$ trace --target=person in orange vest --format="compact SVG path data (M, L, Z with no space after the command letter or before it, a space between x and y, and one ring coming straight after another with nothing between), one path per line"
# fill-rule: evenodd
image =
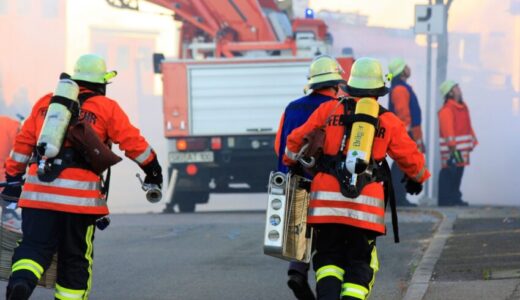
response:
M441 84L440 88L441 94L444 98L444 104L438 114L439 119L441 159L442 167L439 175L438 206L466 206L469 204L462 200L462 195L460 188L465 166L470 165L470 153L478 144L476 136L472 127L468 108L465 102L459 85L454 80L447 80Z
M5 162L9 156L11 150L14 143L15 137L19 130L20 122L7 116L0 116L0 182L5 182ZM21 219L16 210L8 208L8 207L5 201L1 201L2 203L2 225L10 227L16 230L19 230L21 225Z
M318 158L315 175L311 184L311 192L307 222L315 229L315 253L313 257L313 267L316 273L316 290L318 299L367 299L374 282L379 267L376 248L376 237L386 233L384 220L385 212L385 190L391 189L390 170L384 158L387 154L393 158L407 176L406 188L409 193L416 194L422 190L422 184L431 176L425 165L424 155L418 150L416 143L410 138L404 125L397 117L380 106L376 106L379 110L378 118L354 114L358 101L365 97L376 99L387 94L388 90L384 83L381 65L375 58L358 58L353 65L345 91L352 97L338 101L332 100L321 105L302 126L296 129L288 136L284 159L286 165L294 165L300 158L300 151L304 145L304 138L314 130L324 127L325 133L322 155ZM349 150L349 136L355 122L368 122L377 128L373 141L370 168L370 172L363 172L357 176L355 189L350 189L348 184L354 178L345 166L346 154ZM395 213L395 199L389 203Z
M302 125L309 117L321 104L331 100L335 100L340 87L338 86L346 83L342 76L344 72L338 62L333 58L327 55L323 55L315 58L309 67L308 82L305 89L313 90L310 94L293 101L287 105L281 118L276 137L275 144L275 150L278 156L278 171L285 173L289 172L289 167L284 164L282 160L286 146L286 140L288 135L296 128ZM315 298L308 282L308 274L309 264L300 262L291 262L288 271L288 284L297 299L309 300ZM300 169L297 173L305 175Z
M13 253L11 274L6 291L7 299L28 299L42 275L49 266L54 254L58 255L58 270L55 292L55 299L88 299L92 283L93 245L95 220L109 213L105 196L102 191L101 175L92 170L94 163L84 159L84 154L69 146L68 140L64 142L58 155L50 162L52 167L48 173L39 172L39 164L42 160L40 149L37 149L37 140L43 127L46 114L52 103L65 103L62 97L57 97L50 93L44 96L36 102L16 139L12 152L6 163L6 181L20 181L29 165L23 190L19 187L10 187L3 190L2 194L11 197L19 197L18 206L22 208L22 223L23 239ZM74 74L70 77L79 87L79 102L81 106L76 108L77 120L90 125L93 133L85 138L97 138L101 143L109 141L116 143L126 156L138 164L146 174L145 183L161 185L163 180L161 167L154 151L136 127L131 124L128 117L116 101L105 96L107 82L116 75L115 71L107 72L104 59L96 55L88 54L79 57L75 65ZM30 156L36 156L36 160L32 160Z
M417 97L411 86L406 82L411 75L411 71L409 67L402 58L394 58L389 64L388 68L392 77L389 95L389 111L394 113L403 121L410 136L416 143L419 149L424 153L425 147L423 141L423 136L421 126L421 111ZM391 168L393 184L397 206L417 206L406 199L406 191L404 185L401 181L404 175L395 162Z

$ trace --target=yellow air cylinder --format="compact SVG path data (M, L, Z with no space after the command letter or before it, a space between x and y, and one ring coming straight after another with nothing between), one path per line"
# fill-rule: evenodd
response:
M370 123L362 121L353 122L349 143L346 161L347 170L354 175L362 173L366 170L370 161L371 154L376 127ZM379 112L379 106L376 100L369 98L362 98L357 102L355 112L356 115L361 114L367 115L377 119ZM356 176L353 176L353 180L352 184L355 184Z
M45 149L44 153L40 153L40 155L50 158L56 157L60 150L72 115L68 108L63 104L54 102L51 99L51 103L48 108L42 129L38 138L37 147L41 149ZM73 81L69 79L61 79L57 86L53 97L59 97L69 99L67 100L78 102L79 86Z

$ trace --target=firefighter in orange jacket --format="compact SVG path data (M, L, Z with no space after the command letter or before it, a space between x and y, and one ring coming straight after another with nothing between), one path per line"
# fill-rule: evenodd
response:
M392 77L389 95L389 111L395 113L397 117L403 121L409 134L423 153L425 148L423 141L423 136L421 126L421 111L417 97L411 86L406 82L411 75L411 71L409 67L402 58L394 58L389 64L388 68ZM391 171L396 200L398 206L416 206L416 204L412 203L407 200L405 187L401 181L403 174L400 170L397 164L392 164Z
M0 182L5 182L5 162L9 156L17 134L20 128L20 123L19 121L6 116L0 116ZM19 231L21 221L19 216L14 209L9 209L4 201L1 201L2 211L2 223L11 227Z
M278 157L277 171L286 173L290 170L282 161L286 146L286 140L288 135L296 128L302 125L309 117L321 104L331 100L335 100L340 86L346 83L342 76L343 70L337 61L333 58L326 55L315 57L309 68L308 81L306 88L312 90L310 94L293 101L287 106L281 118L275 141L275 150ZM313 293L308 283L308 274L309 264L301 262L291 262L288 271L288 286L290 287L297 299L314 299Z
M462 195L460 188L465 166L470 164L469 156L478 143L476 136L472 127L468 107L464 101L460 87L455 81L447 80L441 84L440 89L442 95L445 101L443 106L439 112L440 145L442 168L439 175L439 206L466 206L469 204L462 200Z
M4 189L3 194L12 197L19 197L18 205L22 208L22 223L23 239L14 252L11 274L7 288L7 299L28 299L45 270L49 267L53 254L58 253L58 271L55 292L55 299L87 299L91 288L92 280L93 246L95 220L109 213L106 198L101 189L100 174L94 173L83 159L83 155L76 152L64 143L56 159L61 159L62 170L54 174L54 179L44 178L37 172L38 166L30 157L38 153L35 149L52 96L48 94L37 101L16 139L12 153L6 163L6 181L20 181L29 165L23 189L12 187ZM111 141L119 145L127 157L135 161L146 173L145 182L162 185L162 172L155 153L137 129L130 122L127 116L117 102L105 96L107 81L117 75L115 71L107 72L104 59L96 55L88 54L78 58L72 78L80 87L78 98L81 104L78 121L88 122L101 141Z
M376 273L379 268L375 243L376 236L386 233L384 221L385 195L382 179L390 173L388 165L383 161L388 153L397 163L408 177L406 185L408 192L416 194L422 190L422 184L430 175L425 165L425 158L410 138L402 122L394 115L379 107L379 117L374 119L372 124L379 123L373 142L371 166L371 176L368 172L358 176L357 196L353 196L343 183L353 177L345 167L345 155L354 118L352 114L361 96L376 99L389 91L385 86L381 66L377 60L370 58L359 58L353 65L346 89L347 93L356 98L339 101L330 101L323 104L312 114L308 121L289 135L284 160L289 165L296 163L306 135L315 129L325 125L325 139L323 147L323 154L317 163L317 172L311 184L311 195L307 222L316 229L315 254L313 258L313 266L316 272L317 291L317 299L366 299L373 285ZM386 177L386 186L391 185Z

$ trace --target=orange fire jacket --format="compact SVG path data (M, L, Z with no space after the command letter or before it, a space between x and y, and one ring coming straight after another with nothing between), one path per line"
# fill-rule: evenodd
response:
M339 183L335 177L327 173L317 173L311 184L311 199L309 205L308 223L312 224L325 223L338 223L371 230L381 233L386 233L384 221L384 192L383 185L379 182L367 184L362 190L360 196L354 199L348 198L341 194ZM431 176L426 168L424 156L418 149L416 144L409 136L403 123L393 113L385 113L379 116L379 127L376 132L371 156L377 161L383 160L388 153L405 173L413 179L421 183ZM321 105L311 116L307 122L295 130L288 136L284 162L289 165L296 163L295 158L303 144L303 138L315 128L325 125L325 132L324 155L336 155L339 150L344 133L344 126L339 122L344 113L344 106L337 101L330 101ZM345 155L348 150L348 145L344 150Z
M444 168L448 167L448 162L452 154L453 150L459 150L462 157L462 162L456 163L457 166L464 166L469 165L470 161L469 159L470 153L478 144L476 136L472 127L468 107L464 102L459 102L453 99L448 99L439 112L440 146L442 166Z
M89 170L78 168L65 168L56 179L50 183L39 181L37 174L37 163L31 163L18 205L24 207L61 211L73 213L103 215L108 214L105 196L100 191L100 177ZM89 122L102 141L110 140L119 146L126 156L142 166L152 161L155 155L151 148L139 131L130 122L128 117L117 103L113 100L104 96L95 96L88 99L82 106L79 119ZM48 93L38 101L33 107L31 114L24 123L21 132L17 135L13 150L6 164L6 173L13 176L25 173L27 165L36 145L52 95ZM81 92L91 92L82 88Z
M11 150L15 140L15 137L18 131L21 123L14 119L4 116L0 116L0 182L5 181L5 162L9 156Z

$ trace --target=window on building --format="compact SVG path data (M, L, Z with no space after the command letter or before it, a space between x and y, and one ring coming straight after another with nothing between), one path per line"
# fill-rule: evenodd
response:
M117 67L122 70L127 69L129 64L129 50L127 46L119 46L117 52Z
M107 45L105 44L95 44L93 48L93 53L102 57L106 60L108 59L107 54L108 53L107 49Z
M8 9L8 5L7 0L0 0L0 15L5 14L7 13Z
M27 15L29 12L31 7L30 2L30 0L18 0L17 2L16 0L17 6L17 11L19 15ZM2 0L1 2L6 2Z
M59 15L59 4L62 2L58 0L43 0L42 2L41 0L43 12L42 10L42 12L44 17L49 18L57 18Z

